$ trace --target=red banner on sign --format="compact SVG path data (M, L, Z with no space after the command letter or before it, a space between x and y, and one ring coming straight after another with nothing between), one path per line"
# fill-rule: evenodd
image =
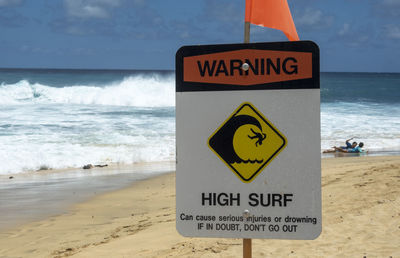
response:
M213 83L220 84L241 85L245 86L285 81L312 78L312 53L304 52L242 49L240 50L230 51L196 56L184 57L183 64L183 81L188 82ZM246 62L248 65L248 69L243 69Z

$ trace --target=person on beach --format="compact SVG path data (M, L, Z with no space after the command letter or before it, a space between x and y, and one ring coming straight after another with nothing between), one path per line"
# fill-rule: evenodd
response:
M336 152L336 150L340 152L351 153L360 153L365 152L361 149L364 145L363 142L360 142L359 145L354 148L344 149L336 147L334 147Z
M350 143L351 140L355 138L350 138L345 141L346 146L342 146L338 147L334 146L332 148L334 149L328 150L323 151L323 153L332 153L337 151L337 148L339 148L343 150L348 150L353 149L357 147L357 142Z
M341 146L339 147L345 150L352 149L352 148L356 148L357 146L357 142L354 141L351 145L350 142L350 141L354 139L355 138L349 138L351 139L347 139L345 143L347 145L345 146Z

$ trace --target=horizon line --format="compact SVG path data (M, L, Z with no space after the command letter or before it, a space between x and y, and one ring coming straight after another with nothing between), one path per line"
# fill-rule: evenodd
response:
M146 71L144 72L153 71L158 71L162 72L169 71L175 71L175 69L146 69L124 68L56 68L34 67L23 67L19 68L15 67L0 67L0 70L48 70L69 71ZM399 74L400 72L385 72L357 71L320 71L320 73L368 73L389 74Z

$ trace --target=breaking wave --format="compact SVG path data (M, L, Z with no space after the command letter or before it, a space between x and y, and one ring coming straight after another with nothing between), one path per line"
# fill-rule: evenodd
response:
M175 105L175 80L173 76L159 76L155 75L151 76L138 75L136 76L130 76L126 77L120 81L110 83L106 85L67 85L60 87L56 87L39 83L31 83L27 80L22 80L14 84L8 84L2 83L0 86L0 105L31 104L35 103L46 104L54 103L57 104L72 104L95 105L129 106L138 107L171 107Z

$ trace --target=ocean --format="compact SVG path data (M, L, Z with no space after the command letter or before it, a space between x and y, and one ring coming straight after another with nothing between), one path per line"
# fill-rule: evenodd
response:
M0 175L48 169L79 168L86 164L132 164L171 161L175 161L175 71L100 70L0 69ZM321 73L321 151L336 145L344 145L344 140L352 137L365 143L365 147L370 153L385 154L400 153L400 74L362 73Z

